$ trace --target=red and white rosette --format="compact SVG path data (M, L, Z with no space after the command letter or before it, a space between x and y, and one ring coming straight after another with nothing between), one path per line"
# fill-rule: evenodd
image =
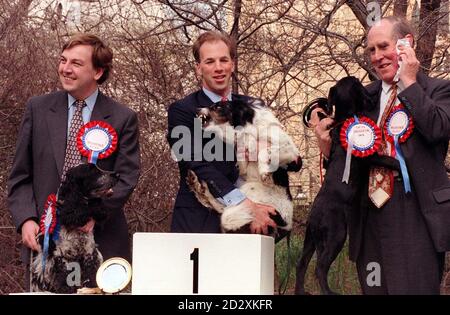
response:
M47 233L46 232L46 226L48 229L48 234L52 234L55 228L57 223L56 206L56 195L51 193L48 197L46 202L44 206L44 210L40 221L40 232L43 234Z
M391 143L391 156L395 156L395 157L399 162L403 180L404 184L405 192L411 192L410 181L406 164L405 160L403 156L402 151L399 144L405 142L409 138L412 133L414 129L414 123L412 117L401 103L393 108L387 119L384 127L385 139Z
M80 130L77 137L77 145L78 149L82 155L88 158L88 162L96 165L97 159L101 159L106 158L112 154L117 148L118 137L116 132L112 126L103 121L91 121L83 126Z
M344 172L342 180L343 182L348 183L350 174L351 156L352 155L359 157L366 157L374 154L377 150L381 143L381 131L374 121L364 116L360 117L355 116L346 120L341 128L340 137L341 144L344 149L347 152Z
M366 117L362 116L363 117L353 117L346 120L343 125L340 132L340 138L342 147L346 150L348 150L349 140L351 140L353 147L351 152L354 156L361 157L366 157L374 154L377 150L381 143L381 131L374 121Z
M44 235L43 246L42 265L42 269L45 271L46 260L48 255L49 244L50 234L53 234L57 225L57 215L56 202L57 198L55 194L50 194L48 197L46 202L44 206L44 210L40 222L40 232Z

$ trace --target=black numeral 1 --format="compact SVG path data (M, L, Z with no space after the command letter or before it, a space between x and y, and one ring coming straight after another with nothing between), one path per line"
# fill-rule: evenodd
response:
M190 255L190 260L192 260L194 261L193 266L193 293L198 293L198 276L199 258L199 250L198 248L194 248L194 250Z

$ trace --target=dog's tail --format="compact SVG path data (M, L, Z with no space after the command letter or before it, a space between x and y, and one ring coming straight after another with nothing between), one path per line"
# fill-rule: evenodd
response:
M310 261L316 249L315 244L312 237L312 233L311 229L309 225L307 225L303 247L302 255L297 264L296 271L296 277L295 294L300 295L305 295L306 293L304 286L306 272Z

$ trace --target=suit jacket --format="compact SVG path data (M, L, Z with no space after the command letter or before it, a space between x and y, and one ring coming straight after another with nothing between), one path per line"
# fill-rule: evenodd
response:
M210 139L204 137L199 121L195 127L194 122L199 108L209 106L213 103L201 89L178 101L171 104L168 110L168 132L167 137L170 147L175 151L179 150L179 141L187 140L183 135L177 134L186 130L188 141L186 146L191 148L182 148L183 156L177 156L180 175L180 185L174 207L171 231L176 232L189 232L196 233L201 232L220 233L220 220L217 213L202 206L190 190L186 182L186 176L189 169L193 170L199 179L207 183L212 194L216 197L224 196L235 188L234 184L239 175L236 165L236 161L233 146L223 145L223 156L218 160L207 161L202 153ZM237 98L250 99L249 97L240 95L232 95L233 99ZM228 158L225 157L228 151Z
M42 213L44 204L49 194L56 192L60 184L64 160L67 137L68 115L67 92L59 91L49 94L33 97L27 102L16 145L16 153L8 182L8 205L15 225L20 233L22 224L29 219L38 220ZM100 120L109 123L116 131L118 135L118 148L110 157L98 161L99 168L116 171L120 176L112 197L104 201L105 205L110 211L108 219L104 224L95 226L95 239L105 259L115 256L120 256L130 260L130 252L127 223L123 211L123 207L136 185L139 176L140 158L138 136L138 122L136 113L99 92L90 120Z
M417 82L399 93L398 97L412 116L416 128L408 140L400 145L405 159L411 181L412 193L416 195L422 213L436 251L441 252L450 251L450 182L447 175L444 163L450 136L450 81L428 77L420 72L417 76ZM359 211L352 211L349 222L350 246L350 254L353 259L357 257L361 242L362 223L366 208ZM377 81L366 87L377 106L372 110L364 114L376 122L380 108L381 81Z

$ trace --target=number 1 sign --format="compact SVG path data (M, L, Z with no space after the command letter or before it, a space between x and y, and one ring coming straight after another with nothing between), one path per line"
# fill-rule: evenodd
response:
M273 238L259 235L239 234L207 234L163 233L135 233L133 239L133 265L132 294L175 294L179 295L196 294L229 294L238 295L273 294L274 280L274 243Z

